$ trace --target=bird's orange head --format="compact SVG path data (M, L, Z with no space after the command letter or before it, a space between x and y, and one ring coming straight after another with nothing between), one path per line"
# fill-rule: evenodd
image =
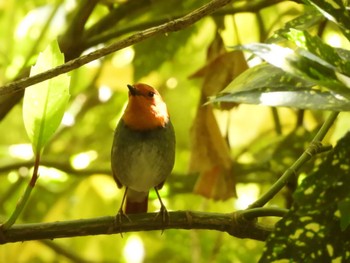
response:
M132 85L127 85L129 92L129 101L122 118L126 125L130 128L134 130L138 130L143 131L155 129L159 127L165 127L169 120L169 116L166 105L157 90L150 86L146 84L139 83Z

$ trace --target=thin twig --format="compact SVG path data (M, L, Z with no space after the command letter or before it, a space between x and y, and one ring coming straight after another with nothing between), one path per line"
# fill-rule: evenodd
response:
M155 27L150 28L132 35L122 40L116 42L106 47L97 50L61 65L52 69L30 77L21 79L0 87L0 96L3 95L19 92L27 87L46 80L68 72L78 68L88 63L98 59L124 48L156 35L178 31L187 27L193 24L204 17L214 12L225 5L232 1L230 0L213 0L207 4L180 18Z
M271 107L271 111L275 127L276 134L278 135L282 135L282 126L281 124L279 115L278 110L276 107Z
M312 158L312 156L325 150L322 146L321 142L328 131L331 127L338 116L339 112L332 112L326 120L310 144L310 145L303 153L295 162L291 167L287 169L283 175L274 183L268 191L252 204L248 207L253 208L262 207L274 197L287 183L291 177L295 176L297 172L306 162ZM327 146L326 149L330 149Z
M242 211L241 214L246 220L251 220L255 219L259 217L281 217L285 216L288 211L288 209L277 208L273 207L268 207L270 208L255 208L247 209Z
M51 249L57 254L65 257L71 261L69 262L80 263L86 263L90 262L91 263L91 260L87 260L83 258L82 258L76 254L78 251L74 250L75 251L70 251L69 249L58 244L53 241L49 240L41 240L40 242L47 246Z
M29 199L31 193L35 185L38 178L38 174L40 162L40 153L37 153L36 155L32 177L27 186L23 194L17 203L17 204L14 210L7 221L5 223L1 224L0 225L0 231L5 230L11 227L16 221L20 214L23 210Z

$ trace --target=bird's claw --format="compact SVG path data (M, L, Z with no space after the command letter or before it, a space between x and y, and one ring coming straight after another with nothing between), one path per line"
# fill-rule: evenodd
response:
M122 225L123 221L122 219L123 217L127 219L130 223L131 221L131 219L124 213L122 209L119 209L119 210L116 216L115 215L115 219L114 224L115 222L115 227L118 228L119 231L122 237L123 237L122 229Z
M160 217L161 215L162 225L163 227L167 226L169 223L169 214L165 206L163 205L162 205L159 212L158 212L154 218L155 221L158 217ZM165 229L163 228L161 233L162 235Z

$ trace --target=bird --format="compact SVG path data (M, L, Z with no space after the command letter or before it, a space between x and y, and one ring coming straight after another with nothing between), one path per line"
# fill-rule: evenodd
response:
M113 177L119 189L125 186L125 190L120 208L118 214L124 214L146 213L148 206L148 198L149 192L153 187L161 205L160 210L163 214L163 220L168 213L164 205L158 192L163 186L166 179L170 175L174 165L175 159L175 135L174 128L170 119L166 104L157 90L149 85L142 83L138 83L133 85L126 85L129 90L128 95L128 103L120 120L115 130L111 153L111 164ZM125 201L125 208L123 212L123 205Z

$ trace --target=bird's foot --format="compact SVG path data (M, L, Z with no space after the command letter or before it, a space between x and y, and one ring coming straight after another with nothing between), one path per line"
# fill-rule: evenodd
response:
M162 235L164 231L166 226L170 223L169 222L170 217L168 212L165 206L163 205L162 205L159 212L158 212L154 218L155 221L158 217L161 217L162 223L163 228L161 233Z
M123 237L122 228L123 221L123 217L127 219L130 223L131 221L131 219L127 216L128 215L124 213L122 209L119 209L119 210L116 216L115 217L114 223L116 228L118 229L121 235L121 237Z

